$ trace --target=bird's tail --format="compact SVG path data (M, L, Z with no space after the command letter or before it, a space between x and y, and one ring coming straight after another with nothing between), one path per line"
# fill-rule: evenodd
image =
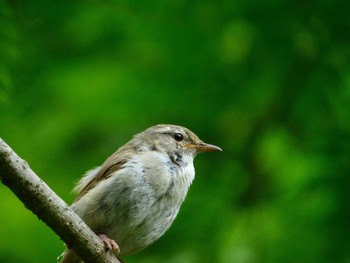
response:
M82 261L78 255L72 250L67 248L62 255L58 258L58 262L61 263L81 263Z

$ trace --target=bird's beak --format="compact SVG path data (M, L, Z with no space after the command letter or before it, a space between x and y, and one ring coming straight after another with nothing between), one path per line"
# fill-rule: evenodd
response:
M190 148L194 149L199 152L209 152L222 151L222 149L220 147L213 145L205 143L201 143L197 144L188 144L187 147Z

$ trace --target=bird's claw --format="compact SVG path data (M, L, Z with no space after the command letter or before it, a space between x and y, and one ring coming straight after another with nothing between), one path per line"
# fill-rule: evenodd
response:
M112 239L111 239L104 234L99 234L98 236L103 242L105 246L106 251L111 251L112 249L117 256L120 252L120 249L117 243Z

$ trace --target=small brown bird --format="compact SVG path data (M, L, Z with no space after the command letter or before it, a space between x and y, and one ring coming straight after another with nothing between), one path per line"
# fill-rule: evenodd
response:
M137 252L151 244L159 238L168 230L179 211L181 205L195 176L193 161L197 153L203 152L222 151L219 147L202 142L194 133L184 127L173 125L156 125L135 136L126 144L120 148L99 167L87 172L74 189L79 194L71 207L103 241L107 249L111 249L121 256ZM60 263L72 263L81 262L80 258L71 249L66 249Z

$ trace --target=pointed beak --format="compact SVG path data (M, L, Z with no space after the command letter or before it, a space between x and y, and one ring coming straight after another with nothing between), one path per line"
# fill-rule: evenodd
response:
M220 147L213 145L205 143L201 143L197 144L191 144L187 145L188 147L194 149L199 152L209 152L222 151L222 149Z

